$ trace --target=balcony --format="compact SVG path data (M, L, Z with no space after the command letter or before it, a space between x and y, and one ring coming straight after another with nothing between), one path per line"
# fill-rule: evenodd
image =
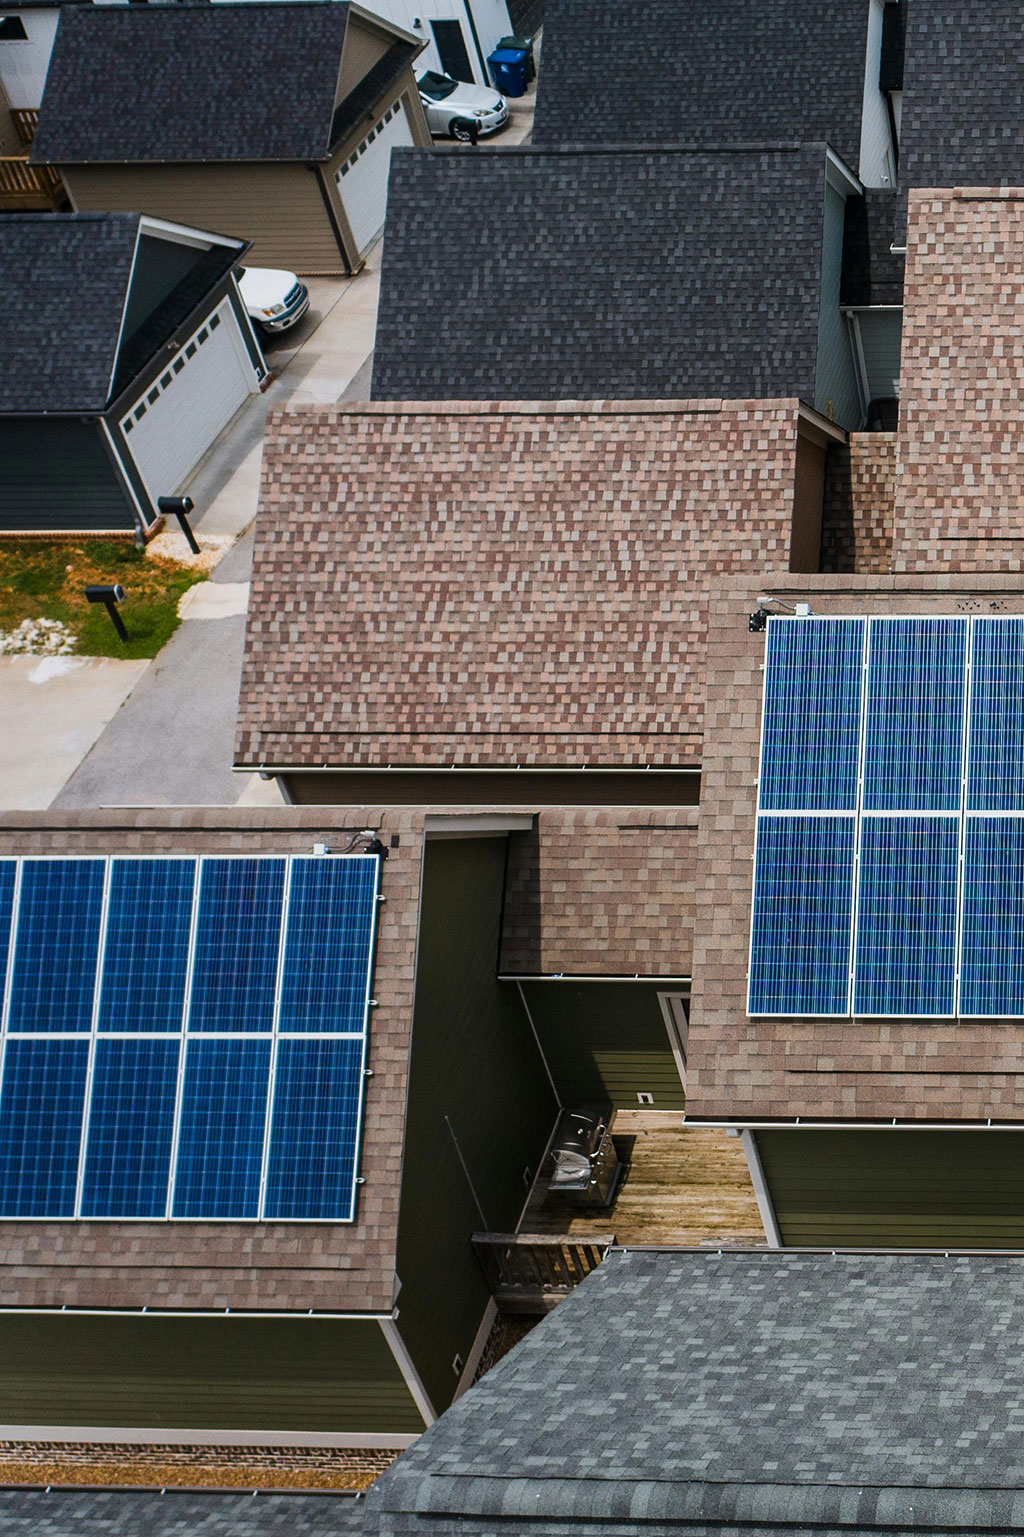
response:
M68 199L60 174L51 167L30 165L28 158L38 119L38 111L34 109L11 109L10 114L19 140L25 147L24 151L15 155L0 156L0 211L56 211L66 206Z

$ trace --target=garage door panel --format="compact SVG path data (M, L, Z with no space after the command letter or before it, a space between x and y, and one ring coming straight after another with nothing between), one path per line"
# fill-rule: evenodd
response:
M401 98L387 110L365 138L356 146L335 175L335 179L358 252L361 256L381 231L385 221L390 153L393 147L413 145L415 139Z
M255 383L252 367L237 331L237 324L229 301L225 300L169 361L166 369L120 422L128 447L151 497L173 495L199 459L249 395Z

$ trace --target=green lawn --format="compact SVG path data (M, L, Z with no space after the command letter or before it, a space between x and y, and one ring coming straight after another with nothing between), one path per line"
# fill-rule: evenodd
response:
M183 592L207 575L162 558L148 558L133 543L87 539L79 541L0 541L0 630L10 632L23 621L43 618L61 621L76 637L78 654L127 658L154 657L178 626L177 604ZM126 643L119 640L103 606L88 604L83 594L86 584L121 584L127 596L119 609L129 637Z

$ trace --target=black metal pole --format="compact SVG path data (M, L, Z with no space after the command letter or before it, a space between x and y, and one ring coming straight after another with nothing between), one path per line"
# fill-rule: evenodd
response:
M192 552L196 554L202 553L199 543L198 543L189 523L187 514L183 511L177 511L175 515Z
M128 638L128 634L115 603L113 599L106 599L105 604L106 610L117 633L122 642L127 642Z

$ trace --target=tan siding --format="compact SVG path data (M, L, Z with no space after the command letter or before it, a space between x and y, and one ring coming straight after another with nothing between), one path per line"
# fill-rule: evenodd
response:
M350 12L346 28L335 101L335 106L356 86L396 40L393 35L379 30L361 18Z
M75 207L87 211L135 210L255 241L248 258L254 265L278 266L305 274L346 272L345 263L326 212L316 174L298 163L275 165L75 166L65 173Z

